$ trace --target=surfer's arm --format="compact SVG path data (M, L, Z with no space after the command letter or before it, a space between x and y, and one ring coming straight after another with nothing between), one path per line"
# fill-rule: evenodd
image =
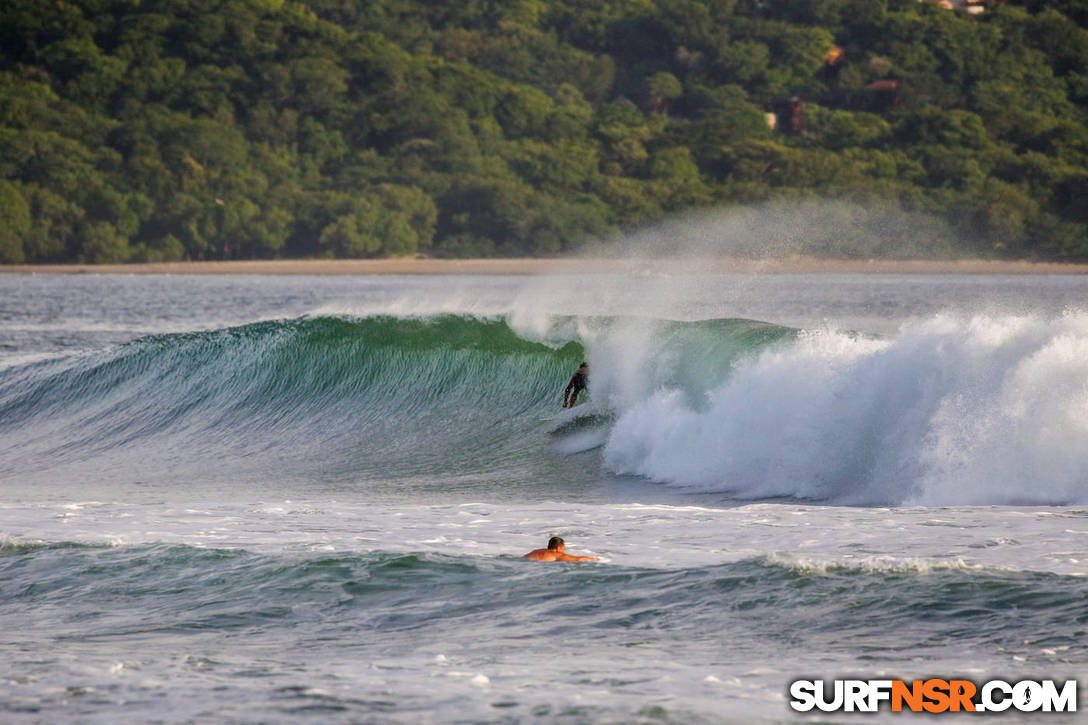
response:
M564 554L562 554L557 557L557 560L566 562L577 561L596 561L599 559L596 557L584 556L575 556Z

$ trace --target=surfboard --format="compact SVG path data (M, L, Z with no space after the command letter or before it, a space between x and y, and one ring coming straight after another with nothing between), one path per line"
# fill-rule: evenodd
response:
M575 435L587 432L597 432L606 430L615 419L614 412L604 407L588 401L572 408L563 409L553 414L545 416L541 419L546 425L547 432L553 436L562 436ZM604 438L596 435L595 438L601 438L601 442L595 445L603 443Z
M558 411L552 414L546 415L540 419L544 422L568 422L580 418L592 416L602 412L587 399L586 401L580 401L570 408L562 408Z

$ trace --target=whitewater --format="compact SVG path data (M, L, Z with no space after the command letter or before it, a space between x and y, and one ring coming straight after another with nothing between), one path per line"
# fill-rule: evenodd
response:
M14 723L851 722L859 716L794 713L787 704L790 681L824 678L1078 679L1088 683L1088 342L1087 279L1078 276L730 275L649 265L638 274L465 277L65 276L0 275L0 719ZM544 565L518 558L555 535L600 562ZM562 388L583 359L591 365L589 401L561 416ZM885 712L867 719L897 722L921 716Z

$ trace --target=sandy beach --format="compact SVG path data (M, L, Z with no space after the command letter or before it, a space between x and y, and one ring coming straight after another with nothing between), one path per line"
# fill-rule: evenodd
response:
M283 260L227 261L114 264L1 265L0 273L17 274L164 274L183 275L206 274L279 275L489 275L715 273L780 274L1088 274L1088 264L967 259L957 260L846 260L803 257L772 259L721 258L668 260L650 259L574 258L550 259L525 258L457 259L401 258L393 259Z

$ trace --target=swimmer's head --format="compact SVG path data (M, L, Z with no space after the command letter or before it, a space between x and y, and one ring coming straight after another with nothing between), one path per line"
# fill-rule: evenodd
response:
M547 546L548 550L557 550L565 546L565 542L561 537L555 536L549 539Z

